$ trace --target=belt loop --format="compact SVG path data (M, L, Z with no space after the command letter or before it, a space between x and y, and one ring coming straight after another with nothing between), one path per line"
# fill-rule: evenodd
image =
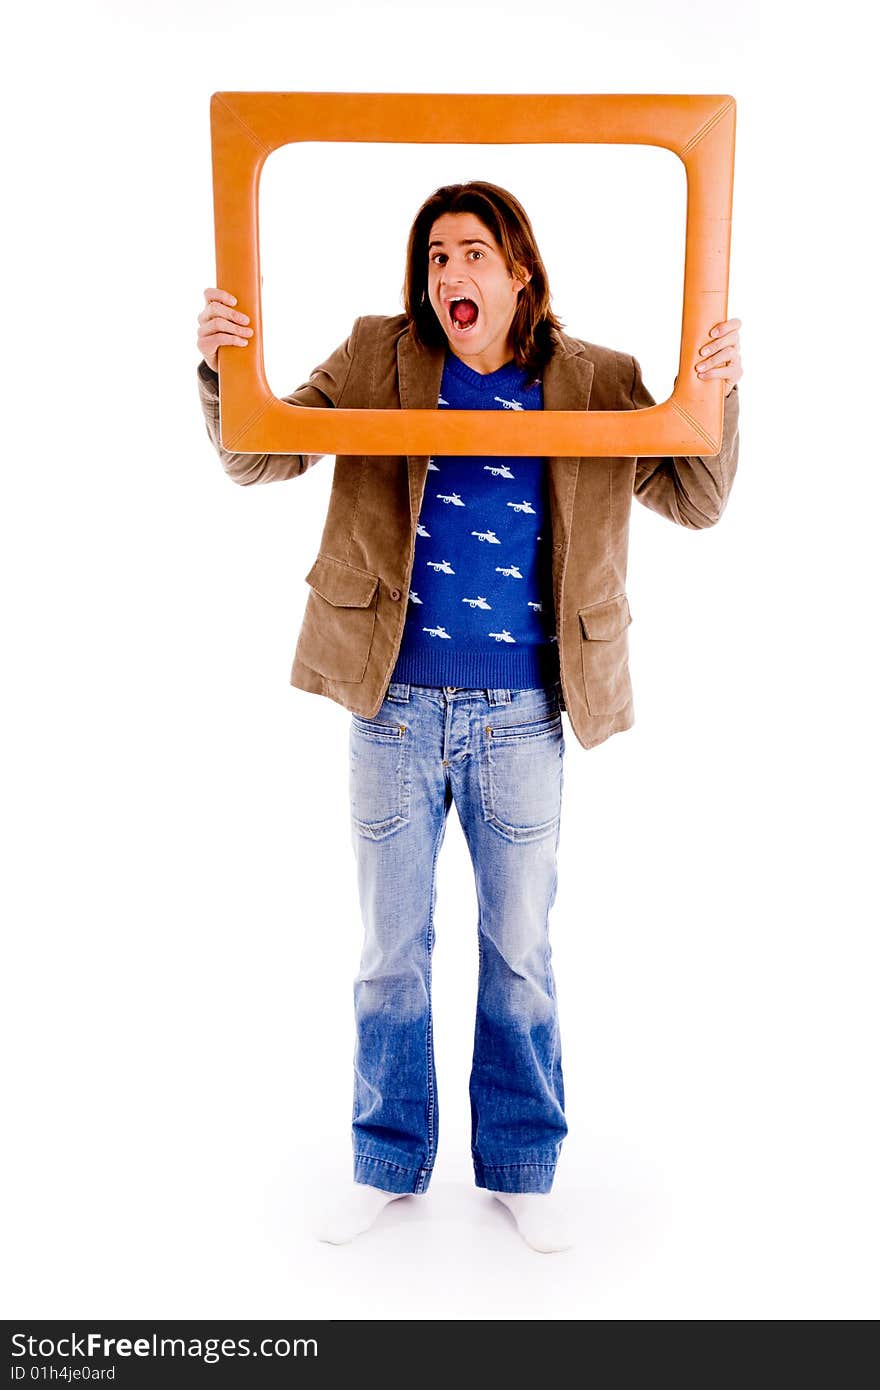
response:
M490 705L510 704L511 700L511 692L509 688L498 688L496 689L487 689L487 697Z
M410 683L404 682L391 682L388 687L387 696L390 699L395 701L406 702L410 701L411 691Z

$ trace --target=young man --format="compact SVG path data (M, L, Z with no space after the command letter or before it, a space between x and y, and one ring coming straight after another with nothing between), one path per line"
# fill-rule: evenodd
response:
M468 843L478 891L479 980L470 1092L474 1180L509 1207L526 1242L544 1252L571 1244L550 1196L566 1125L559 1025L547 923L556 892L564 748L561 710L587 749L634 723L627 655L626 545L631 497L689 528L714 525L726 505L738 460L739 320L716 324L694 370L726 381L722 450L716 458L572 459L525 457L338 458L328 514L291 675L294 686L329 697L349 709L351 826L365 936L355 988L354 1184L322 1236L338 1243L366 1229L388 1200L427 1190L437 1153L438 1115L431 1004L436 864L453 800ZM403 315L359 318L346 342L287 401L302 405L355 408L628 409L654 405L632 356L568 337L551 309L547 276L527 214L513 195L491 183L474 182L440 188L421 206L409 234ZM229 292L211 288L199 318L199 388L207 429L228 474L242 484L301 476L321 455L234 455L219 444L217 353L221 346L246 346L252 333Z

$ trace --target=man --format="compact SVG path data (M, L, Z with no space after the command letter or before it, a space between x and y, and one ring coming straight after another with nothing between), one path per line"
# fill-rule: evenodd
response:
M293 666L292 684L335 700L350 711L351 826L365 936L355 993L354 1184L322 1236L337 1243L365 1230L388 1200L427 1189L437 1153L438 1115L431 1004L436 863L454 800L473 862L478 895L480 964L471 1094L474 1180L509 1208L526 1243L541 1251L564 1249L572 1242L550 1196L566 1125L559 1028L548 931L548 914L555 898L564 746L561 710L566 709L578 739L588 749L634 722L627 653L626 544L631 497L688 528L714 525L727 503L738 459L739 320L716 324L694 370L726 381L722 448L717 458L551 459L514 457L338 458L329 510ZM421 206L409 234L403 316L358 318L351 335L288 401L303 405L353 408L624 409L653 405L634 357L568 337L551 309L547 276L528 217L513 195L491 183L474 182L440 188ZM246 347L252 332L230 293L211 289L199 318L199 391L209 434L230 477L243 484L301 476L320 455L237 455L219 445L217 354L221 345Z

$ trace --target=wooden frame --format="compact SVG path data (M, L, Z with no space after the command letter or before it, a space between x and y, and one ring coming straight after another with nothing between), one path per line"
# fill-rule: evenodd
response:
M732 203L736 103L729 95L506 95L378 93L218 92L211 97L211 116L217 284L233 290L254 331L249 352L220 349L221 435L224 448L238 452L410 455L441 454L599 456L715 455L721 450L724 382L717 378L700 382L692 368L712 326L726 318ZM263 371L258 196L261 169L271 151L297 141L420 143L616 143L657 145L673 151L685 165L687 184L687 227L679 370L672 396L649 409L628 411L556 411L546 412L326 409L293 406L273 396ZM468 418L468 445L455 444L465 414Z

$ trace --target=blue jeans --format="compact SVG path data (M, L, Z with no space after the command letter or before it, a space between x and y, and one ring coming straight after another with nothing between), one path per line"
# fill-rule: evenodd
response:
M354 988L356 1039L352 1137L355 1181L397 1193L425 1193L432 1175L438 1142L438 1094L433 1042L431 983L437 860L453 800L470 850L477 885L479 965L475 1036L470 1084L472 1157L476 1186L503 1192L549 1192L566 1132L558 1018L547 919L556 895L564 746L558 684L548 689L458 689L391 683L375 718L350 717L351 836L356 855L364 944Z

